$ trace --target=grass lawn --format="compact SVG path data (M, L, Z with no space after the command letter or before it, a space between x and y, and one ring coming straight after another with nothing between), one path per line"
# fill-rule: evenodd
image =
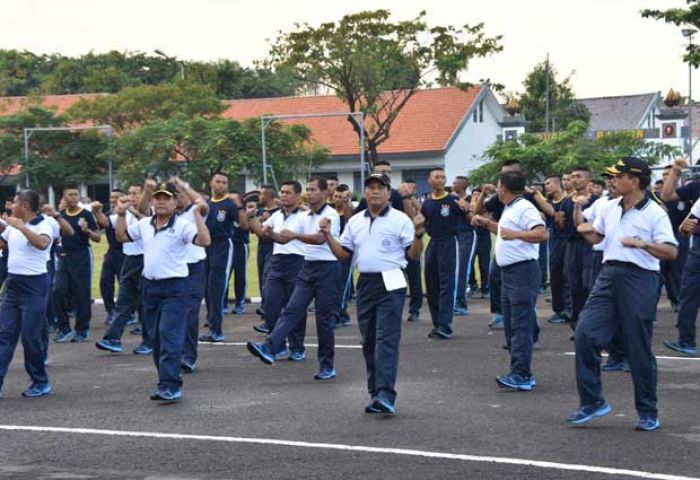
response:
M250 242L248 266L248 286L247 297L260 297L260 291L258 283L257 258L257 252L258 240L255 235L250 235L251 240ZM92 244L94 255L94 265L95 271L92 280L92 292L93 298L101 298L99 287L99 280L102 268L103 259L107 249L107 242L103 235L103 240L98 244ZM229 296L233 297L233 277L230 283ZM480 284L480 273L475 265L475 273ZM424 243L427 247L428 239L427 235ZM355 274L357 277L357 270Z

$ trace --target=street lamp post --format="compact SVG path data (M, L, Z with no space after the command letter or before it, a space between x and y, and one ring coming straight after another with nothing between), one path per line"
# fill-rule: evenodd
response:
M689 67L688 76L689 80L688 89L688 139L689 143L688 158L688 162L691 166L693 164L693 160L692 156L693 152L693 133L692 129L693 125L692 96L692 64L689 60ZM681 30L684 37L688 38L689 44L689 51L692 44L693 35L698 31L689 28Z
M166 54L161 50L156 48L153 52L158 55L168 60L176 62L179 65L180 69L180 76L183 81L185 78L185 73L184 62L180 61L178 61L175 57L171 57Z

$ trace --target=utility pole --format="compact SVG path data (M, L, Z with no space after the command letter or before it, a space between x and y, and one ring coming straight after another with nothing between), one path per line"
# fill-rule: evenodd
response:
M692 88L692 63L689 61L688 100L688 140L689 144L688 153L688 164L693 166L693 160L692 156L693 152L693 133L692 129L693 125ZM693 36L697 31L693 29L682 29L682 33L684 37L688 38L689 44L689 53L692 46Z

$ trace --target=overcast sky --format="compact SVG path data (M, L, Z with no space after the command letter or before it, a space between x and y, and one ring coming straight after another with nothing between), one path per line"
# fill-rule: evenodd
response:
M508 91L518 91L527 72L549 52L551 60L561 75L573 74L574 89L579 97L601 96L666 91L672 87L686 95L688 88L688 70L681 58L685 41L677 27L641 17L638 12L644 8L667 8L686 5L684 0L449 0L418 1L414 0L195 0L0 0L2 23L0 30L0 48L28 49L36 53L57 53L71 55L112 50L149 52L158 47L169 55L192 60L233 59L246 66L266 56L269 43L278 30L291 30L295 22L317 23L339 18L346 13L379 8L390 9L396 19L411 19L422 9L427 9L429 23L443 25L485 22L488 35L502 34L504 51L486 60L474 61L465 78L471 81L487 78L505 85ZM695 99L700 98L700 81L693 81Z

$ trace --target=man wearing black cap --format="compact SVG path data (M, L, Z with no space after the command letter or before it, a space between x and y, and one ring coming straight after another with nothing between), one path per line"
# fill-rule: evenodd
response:
M607 414L612 410L603 397L600 374L601 350L609 346L618 331L622 347L629 364L634 385L635 405L639 418L635 429L646 431L659 429L656 392L657 376L656 360L651 349L653 325L656 315L660 260L672 260L677 254L677 244L667 213L647 195L646 190L651 180L651 171L643 160L633 157L624 157L609 172L614 174L613 185L620 197L610 201L593 223L581 223L577 230L590 244L604 242L602 269L581 314L575 332L575 361L580 407L566 418L570 424L579 425Z
M199 212L207 207L200 200L193 206L194 224L175 214L177 189L173 183L162 183L154 190L152 203L155 214L151 217L145 217L127 228L126 215L128 204L124 199L120 199L117 209L116 236L121 243L143 240L144 262L142 286L143 297L144 325L151 330L150 336L153 340L153 355L159 378L157 390L150 399L167 403L180 401L182 383L180 372L185 336L185 327L189 293L188 278L188 244L206 247L210 244L209 232Z
M332 252L339 260L344 261L355 255L357 265L360 275L357 286L357 313L367 371L368 389L371 401L365 409L365 413L392 416L396 413L395 405L396 393L394 388L398 369L398 355L401 332L401 316L405 300L406 282L403 270L406 266L406 250L413 259L420 257L423 248L422 237L424 233L423 219L417 216L415 227L407 215L390 206L390 180L385 174L375 173L366 178L364 195L368 209L351 217L339 242L332 236L330 221L321 222L321 230Z

